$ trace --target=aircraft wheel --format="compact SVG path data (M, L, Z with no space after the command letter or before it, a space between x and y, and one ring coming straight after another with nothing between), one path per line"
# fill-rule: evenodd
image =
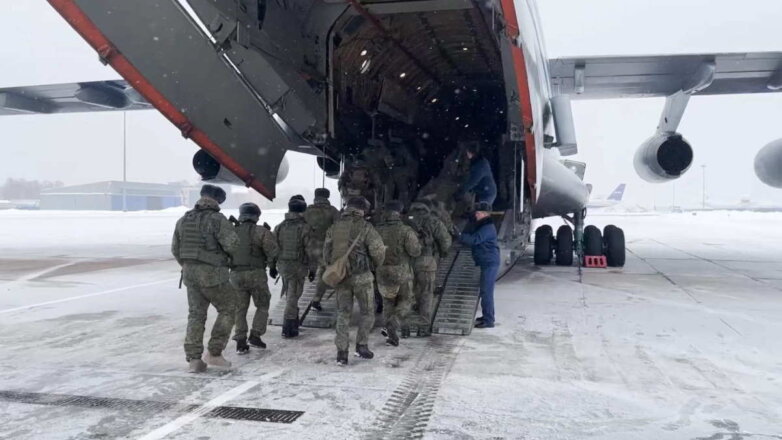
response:
M563 225L558 229L556 239L556 264L560 266L571 266L573 262L573 232L571 227L567 225Z
M623 230L613 225L610 225L605 228L604 235L605 252L608 266L611 267L624 267L626 258L625 238Z
M595 225L589 225L584 228L583 241L584 239L584 255L599 256L603 255L603 243L601 231Z
M546 265L550 264L552 257L552 249L553 231L551 227L547 225L544 225L536 228L534 248L534 261L535 265Z

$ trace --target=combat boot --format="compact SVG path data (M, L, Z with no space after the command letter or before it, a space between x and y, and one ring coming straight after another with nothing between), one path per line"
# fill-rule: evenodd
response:
M236 342L236 350L237 354L242 355L247 354L249 351L249 347L245 338L241 338L243 339L237 339Z
M198 359L193 359L189 360L189 372L192 373L200 373L205 372L207 368L207 364L202 360L200 358Z
M348 351L338 351L337 356L337 364L341 366L346 366L348 363Z
M399 338L395 331L389 331L391 332L387 332L387 337L386 341L385 341L387 345L396 347L399 346Z
M410 337L410 331L409 327L406 326L401 329L401 338L405 339Z
M217 368L226 369L230 369L232 365L231 362L227 361L221 354L215 355L209 353L204 357L204 361L209 365Z
M367 345L356 345L356 352L355 354L360 357L366 359L371 359L375 356L373 352L369 350Z
M249 344L254 347L265 349L267 346L265 342L261 339L259 335L253 334L251 333L250 337L248 339Z
M319 312L322 312L322 306L320 302L321 301L313 301L311 305L311 308Z
M292 338L298 336L299 333L297 327L297 319L286 319L283 323L282 336L288 338Z

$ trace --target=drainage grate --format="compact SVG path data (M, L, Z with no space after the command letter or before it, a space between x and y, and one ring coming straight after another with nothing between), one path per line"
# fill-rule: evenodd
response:
M72 406L77 407L135 411L152 413L169 410L175 410L179 412L190 412L198 409L200 405L187 405L171 402L98 397L12 391L0 391L0 400L8 402L56 406ZM290 424L297 420L305 412L282 410L221 406L208 412L204 417L262 422Z

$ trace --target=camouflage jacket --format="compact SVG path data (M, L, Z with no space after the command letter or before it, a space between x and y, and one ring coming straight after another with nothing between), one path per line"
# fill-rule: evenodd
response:
M196 204L194 209L185 214L177 223L172 239L171 250L173 256L183 268L184 281L186 285L215 286L228 281L228 268L230 257L235 251L238 245L238 239L233 226L220 212L219 203L209 198L201 198ZM199 231L200 235L194 242L193 237L185 236L184 226L188 218L196 215L200 215ZM197 251L203 251L207 258L185 258L194 251L187 247L202 246ZM223 256L222 263L218 257L213 261L205 261L212 258Z
M348 277L359 277L372 279L371 270L383 264L385 256L385 247L382 239L373 226L363 218L363 212L352 208L345 208L340 218L327 232L323 252L325 264L330 264L347 253L347 251L354 240L361 235L359 240L348 258Z
M340 215L338 209L331 205L328 199L317 197L314 201L307 209L304 214L304 218L309 227L310 232L308 245L322 248L325 238L327 230L339 219Z
M306 223L302 214L287 212L284 221L275 227L274 232L279 249L278 255L271 266L276 266L282 274L292 274L300 272L301 268L308 266L308 259L306 251L306 245L308 241L309 233Z
M413 203L408 217L406 221L418 235L419 239L422 244L422 250L421 255L414 260L414 265L417 270L436 270L436 262L438 257L446 255L452 243L452 238L443 223L432 215L427 207L420 203Z
M403 223L398 213L388 213L384 222L378 225L377 230L386 246L384 264L377 269L377 278L378 284L398 284L412 278L412 273L410 268L413 258L420 256L421 252L421 244L415 231L409 226Z

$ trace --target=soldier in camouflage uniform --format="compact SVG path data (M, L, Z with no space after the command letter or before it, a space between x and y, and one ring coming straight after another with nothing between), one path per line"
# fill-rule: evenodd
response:
M315 190L315 196L313 204L308 207L304 214L305 221L309 227L309 240L307 244L307 251L309 262L309 278L310 282L317 280L316 293L312 301L312 308L318 311L323 310L320 303L327 289L326 285L322 280L322 273L325 268L322 257L323 247L327 230L340 218L339 210L332 206L329 201L330 193L328 189L324 188L319 188Z
M413 287L418 313L417 319L409 319L409 323L419 325L419 336L427 336L431 333L429 328L431 323L433 294L437 268L437 259L446 255L451 245L452 239L442 222L432 216L429 208L423 200L412 203L408 218L408 223L418 235L422 245L421 255L414 260L414 283ZM403 338L407 332L403 331Z
M225 201L226 194L221 188L211 185L204 185L200 193L201 197L193 210L188 211L177 223L173 236L171 249L173 255L182 268L183 282L187 288L189 312L184 348L191 372L198 373L205 371L208 364L220 368L230 368L231 363L223 358L222 353L226 346L234 323L235 309L235 293L229 283L229 266L230 260L238 245L238 239L233 226L220 212L219 204ZM207 354L202 361L203 339L208 308L211 303L217 310L218 315L212 329Z
M283 290L287 297L282 332L282 337L298 337L299 318L298 301L302 294L304 283L309 267L306 250L309 234L307 225L303 214L307 207L306 203L301 196L293 196L289 202L289 212L285 214L285 220L275 228L274 232L279 248L279 253L270 270L271 277L276 277L278 270L283 279Z
M268 261L276 259L278 254L278 248L276 240L271 231L262 226L257 226L261 213L259 207L253 203L246 203L240 206L240 216L235 228L239 239L239 245L233 257L230 281L237 293L236 327L233 339L236 341L236 350L238 354L246 354L249 350L249 345L260 348L266 348L266 344L262 341L261 336L265 334L267 326L269 305L271 297L267 282L266 267ZM247 315L251 298L256 308L248 343L247 334L248 330Z
M383 265L385 250L382 239L372 225L364 219L365 212L370 208L368 201L362 197L356 197L349 200L339 219L327 232L324 244L324 258L327 265L333 264L336 260L346 254L354 240L358 240L348 258L347 277L336 286L338 314L337 318L335 343L338 350L337 363L345 366L348 362L348 350L350 342L349 327L354 298L358 302L361 315L356 340L356 355L369 360L374 356L368 347L368 337L374 323L374 310L372 306L374 291L372 269Z
M347 200L354 197L363 197L369 200L374 204L376 195L381 185L376 175L364 161L358 160L353 160L345 169L338 181L338 186L343 199ZM370 214L368 209L367 214Z
M415 231L401 221L400 213L405 205L400 201L390 201L385 206L386 215L383 222L377 226L377 230L386 246L385 259L383 265L377 268L376 274L378 288L383 298L383 315L386 326L383 333L387 337L386 342L389 346L399 346L399 336L398 332L408 313L412 304L412 283L413 275L411 267L412 259L421 255L421 246Z

